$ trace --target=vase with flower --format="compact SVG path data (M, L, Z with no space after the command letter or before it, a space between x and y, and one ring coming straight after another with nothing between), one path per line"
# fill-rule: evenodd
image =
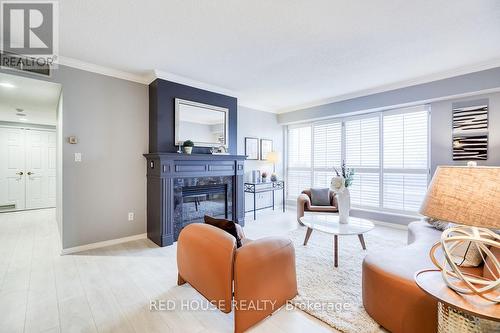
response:
M340 169L334 168L336 176L331 179L331 184L330 188L335 194L337 198L338 207L339 215L339 223L345 224L349 223L349 214L351 205L349 188L352 184L354 175L354 169L346 167L345 161L343 162Z

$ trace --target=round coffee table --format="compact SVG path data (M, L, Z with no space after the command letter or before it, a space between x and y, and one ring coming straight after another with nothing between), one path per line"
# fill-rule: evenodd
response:
M363 249L366 250L366 245L364 239L363 234L373 229L375 225L370 221L365 219L350 217L350 222L347 224L340 224L338 215L330 214L309 214L300 218L300 220L307 228L306 234L304 242L304 246L306 245L314 229L315 230L334 235L334 266L338 268L338 236L351 235L357 235Z

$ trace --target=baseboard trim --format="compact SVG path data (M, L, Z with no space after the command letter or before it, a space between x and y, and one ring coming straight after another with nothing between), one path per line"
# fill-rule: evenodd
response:
M408 226L406 225L394 223L381 221L372 219L370 220L376 225L384 226L386 227L398 229L404 230L408 230Z
M123 243L138 240L147 238L147 233L142 233L144 234L140 234L121 238L103 241L84 245L69 248L61 249L61 255L65 255L80 252L104 247Z

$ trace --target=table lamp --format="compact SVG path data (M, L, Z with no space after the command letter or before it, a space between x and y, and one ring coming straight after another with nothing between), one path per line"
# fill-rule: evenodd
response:
M266 161L273 163L273 173L275 173L276 172L275 167L277 162L278 164L279 160L279 153L275 151L272 151L267 154Z
M445 230L441 236L441 240L432 247L430 253L431 260L441 271L444 280L447 285L458 293L474 294L493 302L500 302L500 296L490 296L500 288L500 263L489 247L500 248L500 236L488 228L500 229L500 167L459 167L439 166L436 171L430 184L425 198L420 209L420 213L431 218L455 223L460 225ZM452 258L453 253L461 244L470 242L469 246L476 246L484 260L485 269L489 269L494 279L490 280L462 272ZM442 262L436 259L435 253L438 248L442 248L444 258ZM486 261L486 257L489 257L490 265Z

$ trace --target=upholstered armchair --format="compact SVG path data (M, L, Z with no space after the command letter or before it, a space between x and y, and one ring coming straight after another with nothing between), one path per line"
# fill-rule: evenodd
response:
M297 199L297 221L302 225L300 218L304 216L304 212L310 212L333 213L338 213L338 206L336 197L334 193L330 191L330 206L316 206L312 205L311 196L311 190L310 189L302 191L302 192Z
M293 244L290 239L279 237L268 237L256 240L246 239L239 227L238 235L242 236L242 246L237 249L235 237L223 230L208 224L196 223L184 227L179 236L177 247L178 285L188 283L222 312L229 313L234 309L234 331L238 333L243 332L273 313L297 295L297 288L295 264L295 253Z

